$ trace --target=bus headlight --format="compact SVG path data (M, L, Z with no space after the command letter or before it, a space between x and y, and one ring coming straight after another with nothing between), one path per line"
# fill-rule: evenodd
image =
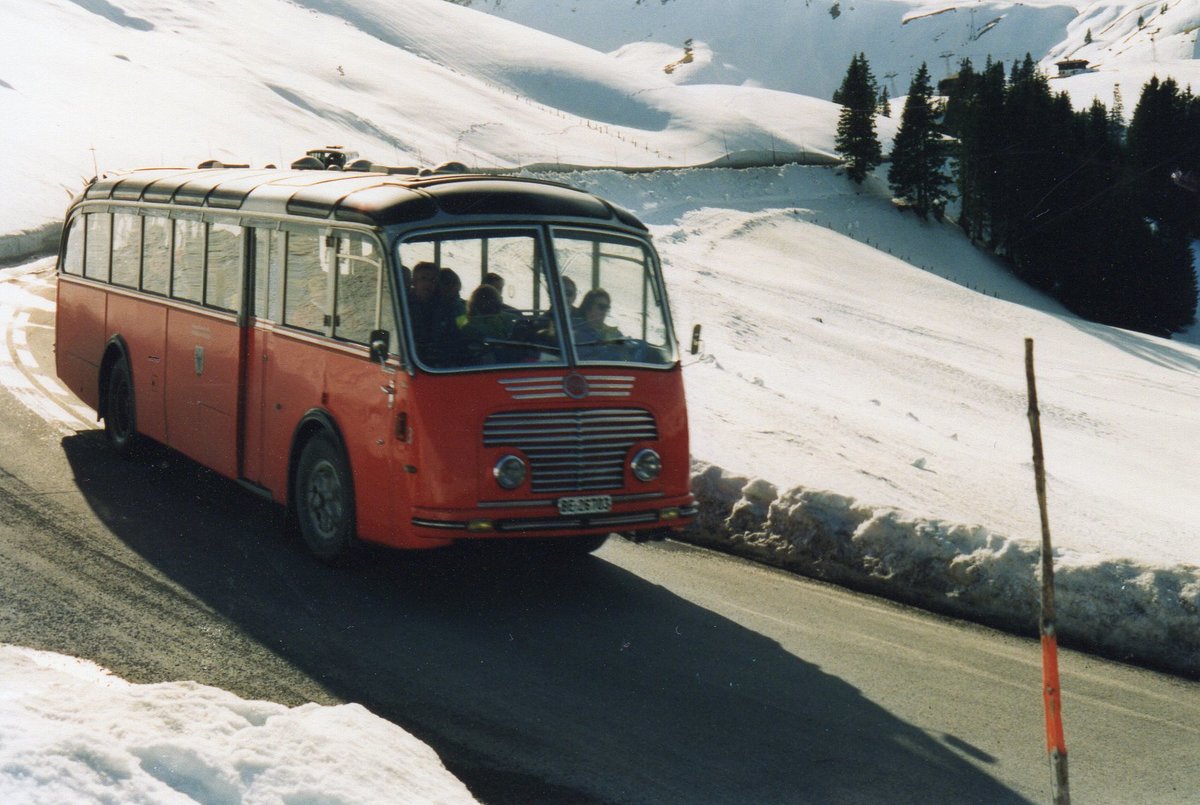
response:
M661 458L657 452L648 448L640 451L635 455L631 463L632 472L637 479L644 482L652 481L658 477L662 468Z
M495 465L493 469L493 474L499 486L507 490L514 490L524 482L526 474L526 466L524 461L518 457L510 454L502 457Z

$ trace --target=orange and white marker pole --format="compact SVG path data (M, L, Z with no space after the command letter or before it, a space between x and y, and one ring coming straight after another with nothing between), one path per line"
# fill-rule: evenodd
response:
M1042 533L1041 562L1042 571L1040 631L1043 667L1043 695L1047 748L1051 764L1053 802L1057 805L1070 805L1068 777L1067 753L1063 728L1055 619L1053 558L1046 500L1045 468L1033 360L1033 339L1026 338L1025 343L1025 356L1029 403L1028 413L1033 441L1033 459Z

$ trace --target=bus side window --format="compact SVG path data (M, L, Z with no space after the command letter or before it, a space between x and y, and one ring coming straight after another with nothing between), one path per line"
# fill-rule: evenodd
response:
M83 274L85 237L85 222L86 216L77 216L72 221L68 233L66 247L62 265L62 271L67 274L79 276Z
M206 305L230 312L238 312L241 302L243 251L242 226L222 223L212 223L209 228L207 248L207 276L204 293Z
M334 335L340 339L366 345L371 331L377 328L381 302L383 298L381 284L382 276L380 258L372 240L358 235L347 235L339 239L337 259L337 279Z
M143 250L143 265L141 285L143 291L164 296L168 294L170 277L172 246L172 221L168 217L144 217L142 242Z
M284 303L284 324L315 332L324 332L327 303L329 273L324 265L322 249L322 238L315 232L294 232L288 232Z
M205 225L202 221L184 220L175 220L174 256L172 266L172 297L194 302L201 302L204 273L205 243Z
M273 321L282 321L282 288L286 232L256 228L255 233L255 293L253 314L256 318Z
M142 247L142 217L135 214L115 213L113 220L113 241L112 280L113 284L131 288L137 288L141 269Z
M111 214L105 213L92 213L87 216L87 228L86 251L84 270L84 275L89 278L108 282L109 278L111 251Z

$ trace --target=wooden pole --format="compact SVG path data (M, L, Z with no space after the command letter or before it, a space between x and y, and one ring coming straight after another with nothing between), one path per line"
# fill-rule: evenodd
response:
M1046 498L1045 467L1033 359L1033 339L1026 338L1025 343L1025 357L1029 404L1028 414L1033 442L1033 460L1042 534L1041 563L1042 570L1040 630L1043 668L1043 697L1047 746L1052 772L1052 792L1054 805L1070 805L1067 754L1062 720L1055 617L1053 559Z

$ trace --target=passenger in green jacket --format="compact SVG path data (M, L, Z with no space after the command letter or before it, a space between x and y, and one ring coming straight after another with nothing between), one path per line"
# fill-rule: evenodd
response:
M460 332L469 345L468 349L474 353L479 363L509 362L517 359L510 349L505 349L489 342L511 339L514 328L520 317L503 309L500 295L494 287L485 284L479 286L471 295L467 308L467 322Z

